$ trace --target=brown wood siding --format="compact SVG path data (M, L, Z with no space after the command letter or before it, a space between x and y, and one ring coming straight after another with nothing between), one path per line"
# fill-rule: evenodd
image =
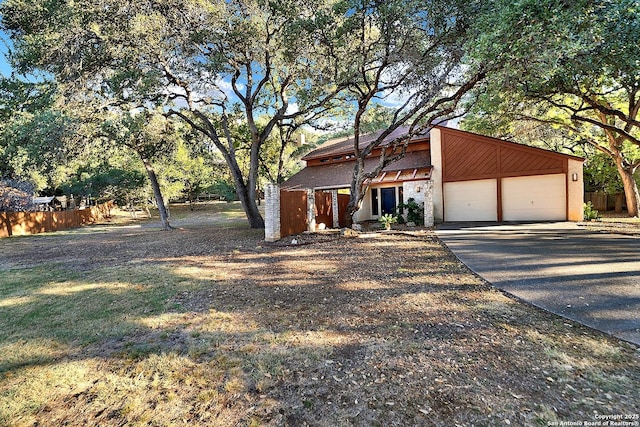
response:
M280 215L281 237L299 234L307 230L308 225L307 216L307 191L286 191L282 190L280 194Z
M319 157L305 157L306 165L307 167L331 164L349 161L354 161L355 158L353 149L352 148L343 152L336 153ZM430 153L430 144L428 139L415 141L409 144L405 152L406 153L421 151L425 151L426 153ZM378 148L378 149L373 150L369 158L373 158L380 157L382 149ZM425 166L430 165L430 158L428 158ZM396 151L400 152L400 148ZM345 156L352 156L348 158Z
M442 128L443 181L447 182L480 179L565 173L568 167L568 157L562 154L525 146L478 135Z
M324 223L328 229L333 227L333 216L332 195L330 192L316 191L315 194L315 208L316 224Z
M499 170L498 157L499 151L493 145L485 144L480 141L471 139L456 135L442 134L446 136L443 143L443 159L445 163L444 174L444 182L451 181L469 179L466 177L474 177L478 179L496 176Z
M534 171L547 171L547 173L557 173L563 171L563 159L553 157L538 155L521 150L510 148L500 147L500 160L501 158L500 169L501 172L510 174L515 172Z

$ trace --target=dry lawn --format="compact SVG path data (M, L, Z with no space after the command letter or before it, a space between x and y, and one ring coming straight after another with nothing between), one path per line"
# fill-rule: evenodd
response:
M611 212L603 212L598 220L594 221L587 221L578 225L595 232L614 233L620 234L640 236L640 218L636 217L629 217L626 213L618 214Z
M640 412L640 353L635 347L511 299L470 273L428 230L409 234L378 233L356 238L329 236L299 238L299 245L265 245L261 232L245 228L232 211L204 205L194 212L174 213L179 229L165 233L147 223L91 227L60 233L0 240L0 425L19 426L174 426L422 426L549 425L554 422L596 422L604 415L628 415L633 423Z

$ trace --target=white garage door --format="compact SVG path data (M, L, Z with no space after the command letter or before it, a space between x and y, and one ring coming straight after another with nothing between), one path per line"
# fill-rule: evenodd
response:
M544 175L525 177L502 178L502 204L503 220L566 220L566 187L564 174L557 174L553 175Z
M497 182L494 178L493 179L481 180L454 182L444 183L444 211L445 221L497 221Z

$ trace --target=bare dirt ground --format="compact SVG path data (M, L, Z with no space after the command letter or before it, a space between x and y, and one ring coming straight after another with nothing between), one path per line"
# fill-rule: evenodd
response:
M387 426L549 425L554 422L596 422L606 415L637 416L640 412L640 354L635 347L506 297L460 264L429 230L370 233L350 238L331 233L297 236L272 245L264 243L262 232L236 226L219 227L203 207L198 220L176 218L179 229L164 233L148 222L89 227L78 231L11 239L0 242L0 275L44 266L91 277L100 271L133 271L142 266L159 271L178 285L165 296L163 309L137 319L145 325L123 335L74 346L51 364L84 359L96 364L82 382L62 384L49 376L50 386L57 389L47 401L17 415L13 425L58 425ZM8 397L17 383L30 375L29 367L0 369L0 400ZM149 367L170 354L177 361L169 367ZM130 320L136 313L118 313Z

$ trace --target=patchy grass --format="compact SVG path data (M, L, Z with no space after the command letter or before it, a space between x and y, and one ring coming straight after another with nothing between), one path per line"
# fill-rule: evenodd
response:
M602 213L602 216L596 221L589 221L579 224L582 226L592 231L599 232L614 233L639 236L640 234L640 218L636 217L629 217L626 213L618 214L610 211Z
M175 217L180 229L164 233L144 222L134 226L85 228L72 232L0 240L0 426L69 425L336 426L475 425L546 425L554 421L596 421L596 414L640 414L640 353L633 346L510 299L473 275L450 254L431 233L395 234L381 233L367 239L327 237L298 246L265 245L260 231L230 225L240 214L228 205L227 220L205 206L193 216Z

